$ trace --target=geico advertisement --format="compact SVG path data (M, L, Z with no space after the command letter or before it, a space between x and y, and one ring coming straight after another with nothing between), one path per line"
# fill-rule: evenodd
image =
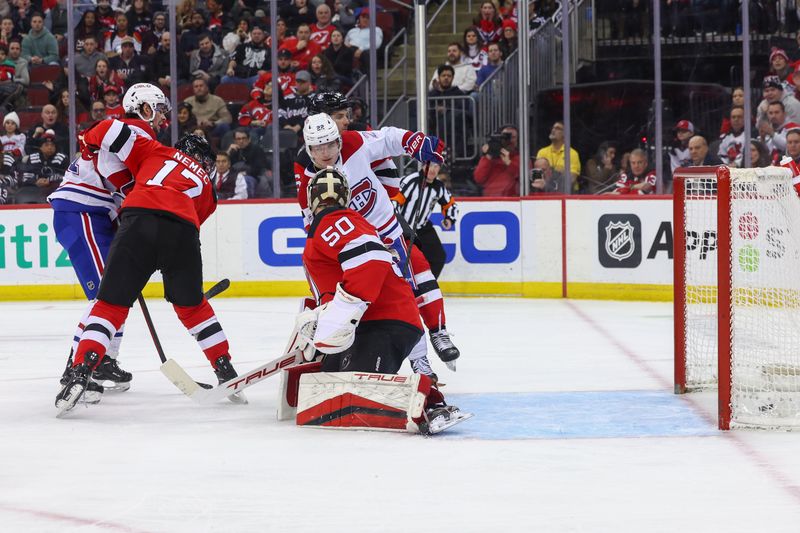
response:
M611 283L672 284L673 237L672 229L672 200L567 200L567 236L568 278L570 282L606 282Z
M447 255L446 264L443 274L445 280L472 281L519 281L521 277L521 231L519 202L460 202L458 222L449 230L443 230L440 225L441 214L434 214L432 219L439 234ZM239 205L242 209L243 264L245 276L254 279L305 279L302 270L302 253L306 236L297 204ZM225 253L225 249L220 246L220 253Z
M16 210L0 209L0 283L5 285L24 284L73 284L76 280L68 255L56 240L53 228L53 212L50 208Z

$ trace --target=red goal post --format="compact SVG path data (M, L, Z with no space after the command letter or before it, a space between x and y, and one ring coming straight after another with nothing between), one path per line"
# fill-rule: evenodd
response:
M800 201L792 185L792 173L785 168L736 169L720 166L679 169L674 174L674 220L675 392L680 393L717 387L719 428L726 429L734 426L787 428L800 427L800 235Z

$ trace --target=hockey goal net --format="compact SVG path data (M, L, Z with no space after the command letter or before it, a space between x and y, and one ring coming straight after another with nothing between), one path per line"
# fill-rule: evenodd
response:
M791 171L778 167L751 169L732 169L723 166L679 169L674 176L675 393L718 387L719 428L742 427L800 428L800 201L792 185Z

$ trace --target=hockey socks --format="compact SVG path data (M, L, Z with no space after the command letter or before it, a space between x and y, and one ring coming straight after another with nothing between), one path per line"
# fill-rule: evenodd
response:
M99 300L94 305L86 320L74 358L73 366L76 367L83 363L87 352L92 352L97 354L99 358L92 366L92 370L102 360L108 350L112 340L127 318L129 308L112 304Z
M203 298L202 302L196 306L185 307L174 305L175 310L179 318L190 334L194 336L199 346L213 367L217 369L217 360L222 356L229 356L229 344L221 325L207 299Z

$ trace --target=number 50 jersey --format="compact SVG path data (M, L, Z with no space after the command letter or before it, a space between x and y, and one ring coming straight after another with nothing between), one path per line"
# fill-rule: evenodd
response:
M319 306L332 300L338 281L348 293L370 303L361 321L388 320L401 321L422 330L418 309L410 286L402 277L389 252L379 239L375 229L356 211L339 207L331 207L320 212L313 218L303 254L303 262L310 288Z
M143 136L139 135L126 124L117 120L101 122L83 134L84 142L90 148L103 149L116 154L131 172L135 180L134 188L125 198L120 211L133 208L163 212L191 223L198 228L216 210L216 197L211 178L201 164L186 154Z

